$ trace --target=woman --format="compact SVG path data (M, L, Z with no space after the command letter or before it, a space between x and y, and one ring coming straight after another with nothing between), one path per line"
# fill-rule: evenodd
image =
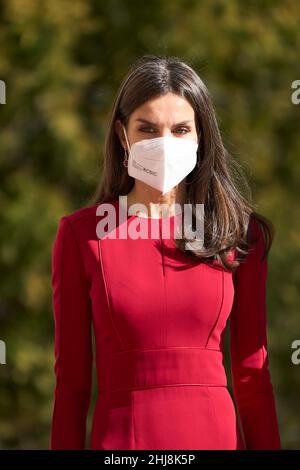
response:
M176 58L165 58L146 55L131 67L119 90L112 111L105 144L105 162L100 185L90 206L62 217L53 248L52 269L53 300L55 323L55 366L56 382L50 442L50 449L84 449L86 444L86 421L91 395L93 352L91 325L95 335L95 359L97 368L98 394L94 411L90 442L91 449L281 449L273 389L268 366L266 327L266 292L267 256L273 236L272 224L256 213L234 184L232 163L223 145L209 93L203 82L190 66ZM182 214L175 209L189 206L193 229L199 221L198 205L204 205L204 243L199 247L197 238L185 235L164 237L162 227L167 220L174 229ZM225 326L230 318L230 355L235 405L227 387L227 379L223 362ZM158 237L136 238L137 227L157 223ZM102 222L108 225L107 236L98 236ZM127 209L119 196L127 197ZM160 211L162 202L167 208L167 212ZM104 220L111 208L110 221ZM241 429L238 424L236 407L240 417ZM116 216L113 227L111 213ZM119 236L121 229L127 236Z

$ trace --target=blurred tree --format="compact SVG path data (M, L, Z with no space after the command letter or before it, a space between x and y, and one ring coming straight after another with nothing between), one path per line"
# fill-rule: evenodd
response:
M179 56L193 66L206 83L212 94L225 143L230 152L243 164L250 179L258 209L274 222L277 233L269 261L268 306L268 330L271 372L277 399L282 439L285 448L300 448L298 395L300 386L298 368L290 362L292 340L299 338L300 220L297 201L300 172L299 106L291 103L291 82L300 78L298 4L294 1L233 1L155 0L141 5L140 1L68 0L7 0L0 3L0 79L6 82L6 105L0 105L0 224L0 338L7 342L7 364L0 367L0 448L48 448L53 386L53 326L51 296L51 249L59 217L85 205L94 190L101 171L102 148L107 116L117 88L127 69L136 58L147 53Z

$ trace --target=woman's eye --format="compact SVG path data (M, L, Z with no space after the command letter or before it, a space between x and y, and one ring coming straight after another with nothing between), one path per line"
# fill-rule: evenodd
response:
M151 129L153 130L153 128L149 127L143 127L145 128L141 128L140 131L144 132L148 132L150 128Z
M175 131L174 132L176 133L185 134L191 131L188 130L190 129L184 128L179 128ZM153 132L153 128L149 127L144 127L140 129L140 131L145 132ZM185 132L178 132L179 130L183 131Z
M185 131L186 132L182 132L185 134L189 132L189 129L183 128L178 128ZM181 133L180 131L179 133Z

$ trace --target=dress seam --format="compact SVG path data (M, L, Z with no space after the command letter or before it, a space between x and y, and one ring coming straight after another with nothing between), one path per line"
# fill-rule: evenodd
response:
M212 408L216 424L218 428L218 432L220 427L218 416L215 407L214 401L211 396L210 393L208 386L206 388L208 395L209 400L211 404L211 408ZM218 448L221 449L220 434L221 433L217 432Z
M135 426L135 404L134 393L134 389L131 394L131 407L132 413L131 411L132 423L132 449L136 449L136 443Z
M124 344L117 328L114 321L109 297L108 292L105 271L102 260L102 249L101 242L102 241L98 240L98 259L100 266L101 271L102 273L102 277L104 285L106 297L108 314L116 334L122 346L124 348Z
M170 384L154 385L155 386L148 385L140 387L121 388L105 390L102 389L101 394L103 395L109 393L114 393L130 391L135 391L153 389L159 388L180 387L194 386L203 387L220 387L228 389L227 385L223 384L203 383L172 383L174 384Z
M173 350L188 349L195 350L193 349L201 350L214 351L223 353L221 349L217 349L202 347L183 347L179 346L177 347L172 347L158 348L154 348L140 349L142 348L134 349L127 349L122 351L118 351L112 354L114 354L114 355L127 353L130 352L141 352L152 351L169 350Z
M217 326L223 309L224 297L224 270L222 270L222 279L221 283L222 287L222 297L220 305L218 314L214 324L213 327L212 327L207 340L206 345L208 344L213 333Z
M164 259L164 244L162 236L162 229L160 223L159 225L159 230L161 246L161 258L163 273L163 280L164 300L164 316L165 320L163 321L162 330L162 334L164 334L164 338L162 344L167 344L167 302L166 295L167 297L166 284L166 279Z

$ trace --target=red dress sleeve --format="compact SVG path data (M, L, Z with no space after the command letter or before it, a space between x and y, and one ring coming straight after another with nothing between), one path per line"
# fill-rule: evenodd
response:
M251 216L249 227L253 232L257 241L253 244L247 257L237 269L233 277L235 289L234 303L230 316L230 348L232 381L234 397L238 410L245 440L246 449L259 449L280 450L281 446L273 388L270 376L267 346L266 319L266 284L268 267L267 262L267 257L262 258L265 246L263 233L258 221Z
M56 380L50 439L50 449L84 449L86 437L86 421L91 395L93 354L92 349L91 320L91 306L89 294L89 283L84 271L84 267L75 233L68 215L61 218L52 251L52 295L55 329L55 361L54 368Z

